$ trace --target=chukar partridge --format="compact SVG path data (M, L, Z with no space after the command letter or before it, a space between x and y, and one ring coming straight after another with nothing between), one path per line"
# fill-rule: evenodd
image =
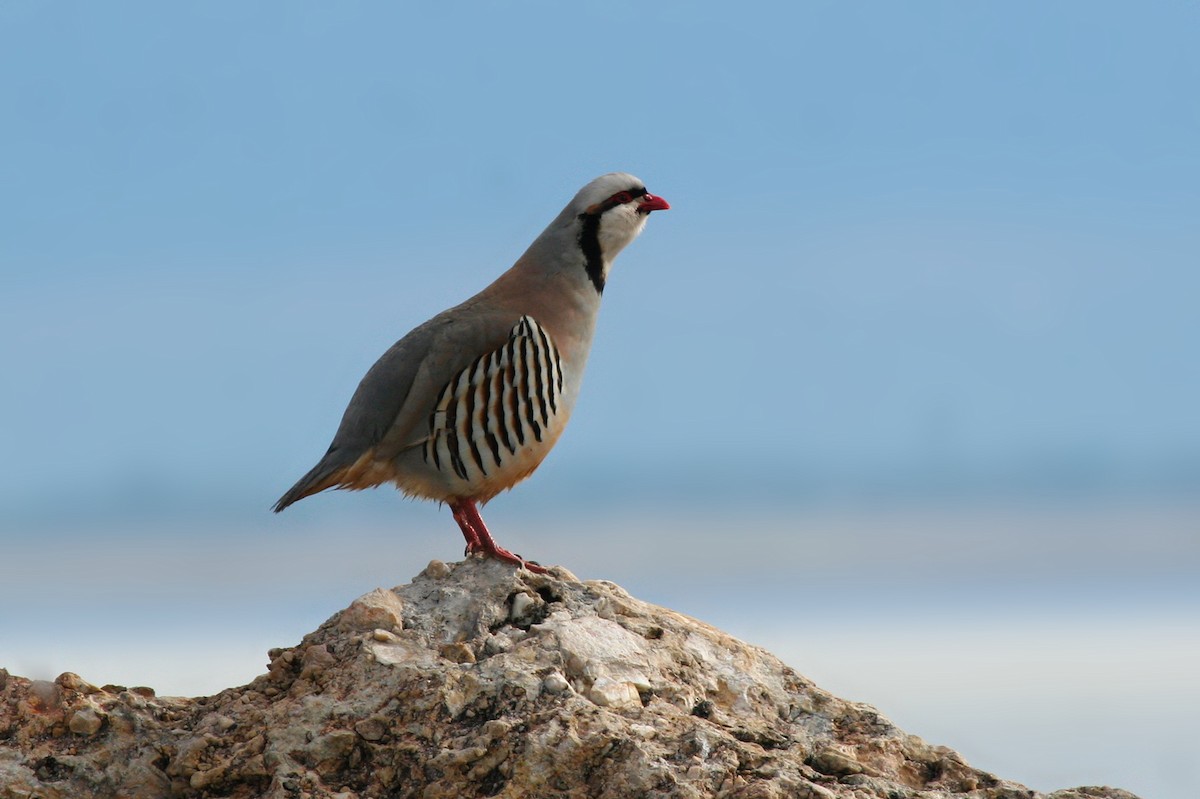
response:
M650 212L670 208L666 200L648 193L642 181L627 173L609 173L588 183L537 238L511 268L478 294L418 326L393 346L371 367L354 393L330 447L319 462L273 505L276 513L302 498L330 488L362 489L392 482L406 495L447 503L465 538L467 553L480 553L540 572L545 570L496 545L477 508L535 471L559 437L575 404L592 339L603 289L614 258L642 231Z

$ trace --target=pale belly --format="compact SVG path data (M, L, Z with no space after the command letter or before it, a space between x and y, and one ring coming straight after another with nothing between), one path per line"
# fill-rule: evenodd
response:
M493 448L488 441L471 443L460 442L456 452L451 451L446 442L439 442L440 454L435 458L431 449L427 458L425 447L416 447L401 453L391 466L391 481L406 495L443 501L458 498L468 498L483 502L516 485L534 472L555 444L565 424L565 418L542 432L540 441L533 437L511 450L499 442L499 448Z

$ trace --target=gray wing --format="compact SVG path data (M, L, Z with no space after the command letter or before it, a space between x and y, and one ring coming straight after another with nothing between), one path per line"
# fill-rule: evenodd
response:
M520 315L512 312L482 312L478 307L467 310L463 305L440 314L412 331L390 348L367 372L352 397L329 449L318 463L272 506L276 513L302 498L334 486L365 487L347 480L347 470L370 452L374 461L386 461L422 440L427 432L424 424L442 386L481 354L502 346Z

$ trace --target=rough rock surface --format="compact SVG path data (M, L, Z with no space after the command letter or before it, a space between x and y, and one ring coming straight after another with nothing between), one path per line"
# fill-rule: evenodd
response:
M745 799L857 797L1015 799L1042 795L968 766L957 753L900 731L870 706L841 700L823 691L772 656L691 618L636 600L613 583L579 581L561 569L539 576L492 561L471 560L455 565L434 561L410 585L368 593L290 649L271 650L269 672L247 685L196 699L156 697L149 688L96 687L68 672L53 682L32 681L0 671L0 799L81 799L85 797L340 797L571 797L725 797ZM1112 788L1074 788L1049 795L1055 799L1137 799Z

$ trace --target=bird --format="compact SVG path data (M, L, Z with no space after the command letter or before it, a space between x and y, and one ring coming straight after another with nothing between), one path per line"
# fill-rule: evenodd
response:
M419 325L388 349L366 373L352 396L328 450L319 462L272 506L276 514L301 499L331 488L357 490L393 483L404 495L446 504L466 540L466 555L480 554L542 574L546 569L497 545L481 516L478 507L531 475L557 442L576 404L606 282L615 257L642 232L651 212L670 209L669 202L648 192L643 181L629 173L615 172L597 177L582 188L508 270L475 295Z

